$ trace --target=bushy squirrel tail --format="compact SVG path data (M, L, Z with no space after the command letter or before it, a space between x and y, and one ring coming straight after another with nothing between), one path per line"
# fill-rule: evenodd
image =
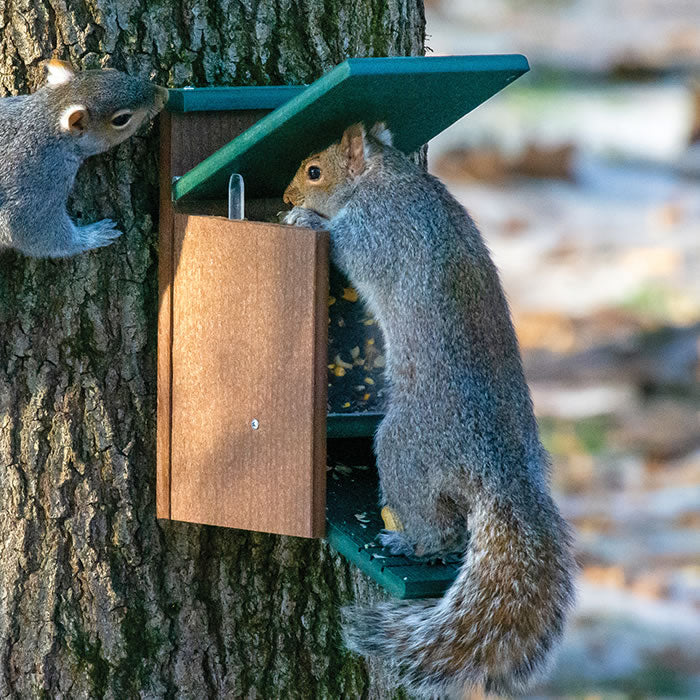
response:
M562 635L567 612L573 603L573 575L575 570L569 530L549 496L543 495L544 501L534 523L521 522L508 502L479 502L469 514L471 540L458 576L443 598L436 601L388 602L372 608L349 607L344 612L346 646L362 655L383 658L391 663L401 684L420 697L462 697L470 688L481 688L489 692L512 694L523 690L545 667L549 652Z

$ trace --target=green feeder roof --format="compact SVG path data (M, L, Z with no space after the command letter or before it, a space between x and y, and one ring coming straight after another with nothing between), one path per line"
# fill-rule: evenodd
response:
M307 85L263 86L191 88L170 89L167 110L176 112L225 111L256 109L276 109L292 98L296 97L306 90Z
M309 86L202 88L172 90L168 109L181 112L244 109L270 109L274 110L177 180L173 186L173 200L226 198L229 175L235 172L243 175L247 197L281 196L304 158L338 140L347 126L360 121L369 125L383 120L393 133L395 146L407 153L414 151L473 109L530 69L524 55L508 55L422 57L360 58L348 59Z

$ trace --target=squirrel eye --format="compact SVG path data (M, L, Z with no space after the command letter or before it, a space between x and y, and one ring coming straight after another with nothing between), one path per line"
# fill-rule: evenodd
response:
M308 168L307 172L309 180L316 180L320 179L321 175L321 169L317 166L313 165Z
M120 112L114 115L111 120L111 124L116 128L122 128L126 126L129 122L133 116L132 112L124 111L125 112Z

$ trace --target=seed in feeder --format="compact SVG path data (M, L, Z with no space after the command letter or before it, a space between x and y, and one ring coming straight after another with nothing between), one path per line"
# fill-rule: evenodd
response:
M374 325L376 321L373 319L366 319L363 323L365 324L363 325L369 326Z
M329 296L328 301L328 306L330 306L336 303L336 298L333 296Z
M370 377L366 377L364 380L365 383L369 385L373 385L375 384L374 380Z
M351 351L351 356L354 360L358 358L360 353L360 349L359 346L355 346Z
M337 366L336 366L333 371L333 372L336 377L340 377L345 376L346 372L346 371L343 367Z
M365 401L369 400L370 396L371 396L370 393L365 393L363 397L363 401Z
M335 365L340 366L346 369L350 369L354 366L353 365L342 360L339 354L334 358L334 361Z
M349 408L351 406L350 402L346 402L343 404L343 408Z
M370 338L366 340L366 345L373 346L375 342L373 338Z
M349 288L344 288L342 298L351 302L355 302L359 299L358 294L354 288L348 287Z

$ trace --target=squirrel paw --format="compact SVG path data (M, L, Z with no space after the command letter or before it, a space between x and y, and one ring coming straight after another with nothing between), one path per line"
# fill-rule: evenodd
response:
M117 238L122 235L122 232L116 228L116 222L109 219L105 219L92 224L78 228L78 241L82 250L88 250L109 245Z
M409 557L415 557L415 548L406 538L401 532L395 531L382 531L377 537L382 546L389 550L392 555L401 555Z
M308 228L315 230L327 230L329 224L328 220L312 210L297 206L295 206L284 216L283 223L285 224Z
M385 531L376 536L380 543L393 555L402 555L413 561L432 565L441 563L444 564L450 564L459 563L462 557L460 553L456 552L421 554L416 550L423 549L417 547L407 539L403 533L395 531Z

